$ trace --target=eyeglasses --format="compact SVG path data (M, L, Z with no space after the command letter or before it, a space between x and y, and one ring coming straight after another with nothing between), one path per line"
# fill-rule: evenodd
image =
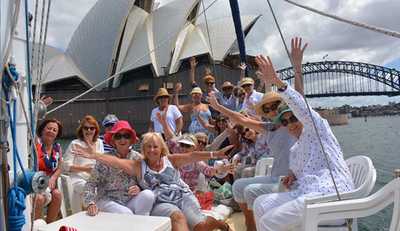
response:
M271 112L277 110L280 104L280 102L277 102L273 104L269 107L268 107L265 105L263 105L262 109L265 114L266 112L266 114Z
M281 124L286 127L287 126L289 125L287 124L298 122L298 120L296 116L293 115L287 119L281 119Z
M187 144L183 143L179 143L179 146L182 148L192 148L192 145Z
M165 99L170 97L166 95L165 95L163 96L159 96L158 99Z
M245 88L250 87L253 85L251 84L246 84L241 86L243 87L241 88Z
M212 82L207 82L206 85L210 85L208 86L215 84Z
M86 131L92 131L96 130L96 127L92 126L85 126L82 128Z
M131 139L131 134L127 133L121 134L122 133L118 133L114 134L113 138L116 140L121 140L122 138L127 139Z

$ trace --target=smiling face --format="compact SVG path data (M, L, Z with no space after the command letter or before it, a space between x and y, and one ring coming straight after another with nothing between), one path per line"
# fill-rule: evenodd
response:
M254 85L253 87L253 84L244 84L243 86L242 84L242 88L246 91L245 92L248 94L252 93Z
M265 103L262 107L262 110L267 118L270 119L272 119L278 115L277 108L278 110L279 104L282 102L278 101L274 101L274 102Z
M223 93L225 97L229 97L232 93L233 91L233 87L226 87L222 89Z
M85 122L83 123L82 132L84 140L93 140L93 138L96 132L96 127L95 125L88 122Z
M203 96L199 93L194 93L190 96L192 96L192 102L197 104L201 102L201 97Z
M157 100L160 107L164 107L168 106L169 102L169 96L162 96L157 99Z
M283 126L287 126L289 133L294 136L298 138L300 137L303 127L302 123L299 121L297 119L293 113L291 112L287 112L283 114L281 118L281 122Z
M42 139L44 143L54 143L55 140L57 136L59 131L59 127L57 123L53 122L48 122L50 123L47 123L42 132L41 140Z
M129 149L132 144L132 134L125 130L120 130L112 136L112 139L115 147L118 153L125 155L129 152Z

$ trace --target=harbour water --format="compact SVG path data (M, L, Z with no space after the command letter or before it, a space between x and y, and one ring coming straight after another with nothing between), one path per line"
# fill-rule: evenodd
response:
M398 139L400 136L400 116L391 116L389 117L368 117L366 122L364 118L350 118L348 125L338 126L333 126L332 128L342 148L345 158L357 155L365 155L371 158L377 171L377 181L373 193L379 189L393 178L393 170L400 167L400 143ZM390 207L371 217L363 218L359 220L359 231L385 231L389 230L389 226L391 219L392 208ZM61 140L64 151L71 140Z
M356 155L366 155L371 158L377 171L377 180L373 193L379 189L393 178L393 170L400 167L400 157L399 153L400 149L400 143L398 139L400 135L400 116L390 116L388 117L368 117L365 122L365 118L351 118L348 125L332 127L335 134L341 146L346 158ZM363 218L359 220L359 230L366 231L388 231L391 219L392 207L390 207L371 217Z

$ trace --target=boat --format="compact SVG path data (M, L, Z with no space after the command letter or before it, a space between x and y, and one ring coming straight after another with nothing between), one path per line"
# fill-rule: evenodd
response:
M30 230L35 227L31 221L31 208L29 199L20 200L21 204L16 203L14 208L19 215L10 220L10 214L6 214L6 198L13 198L9 190L13 185L22 187L28 198L34 193L46 189L47 180L45 176L35 171L34 160L29 157L35 155L35 151L30 144L34 141L33 134L34 126L39 108L36 107L37 115L32 106L35 101L38 107L40 101L33 99L32 86L30 75L32 71L30 64L13 66L12 53L19 49L27 51L25 56L29 57L30 45L28 28L25 32L25 37L13 38L17 24L17 17L22 11L25 19L25 27L28 27L29 16L27 10L22 7L22 0L11 1L3 0L1 11L1 45L0 49L2 62L1 69L1 77L3 82L5 71L18 73L23 80L27 79L27 84L21 84L22 88L16 88L11 81L9 86L2 86L0 91L1 95L0 126L2 175L0 183L1 194L0 201L0 231L7 230L7 226L15 225L24 218L26 219L24 226L12 227L16 230ZM400 231L399 205L400 201L400 176L398 171L395 172L396 178L390 182L375 194L369 195L375 182L376 176L375 170L371 162L363 157L347 160L355 167L353 176L359 187L353 192L342 195L342 200L337 200L336 194L320 198L316 198L307 202L304 225L303 230L318 230L318 222L323 220L340 218L351 219L349 223L355 224L355 218L370 215L393 202L396 206L393 214L391 230ZM168 218L132 216L125 216L103 213L93 218L86 216L84 212L70 215L65 211L65 217L56 222L49 224L36 224L35 229L44 231L51 230L58 230L63 226L80 227L80 230L89 230L94 229L99 230L116 229L121 230L126 227L133 227L143 230L171 230L171 225ZM19 150L13 152L13 157L20 156L22 169L26 170L25 176L29 175L30 182L25 182L22 172L17 174L17 165L12 163L11 155L4 155L8 152L7 141L10 145L10 150ZM167 62L161 57L157 57L149 54L153 66L155 62L154 71L159 74L165 71L158 63ZM244 228L241 213L232 216L229 221L238 231ZM263 168L264 175L271 166L271 162L265 161L264 165L259 164L258 168ZM106 75L117 79L120 73L112 70ZM178 57L175 57L175 62L167 72L177 70ZM243 50L244 41L240 36L236 39L242 43L237 50ZM90 86L95 88L105 84L101 81L94 85ZM18 104L15 110L3 110L7 107L13 107ZM11 172L7 170L7 165L11 165ZM241 60L246 59L240 51ZM22 204L26 204L27 209L23 210ZM338 227L334 227L328 230L338 230ZM11 122L8 126L9 121L5 118L11 118ZM119 80L112 83L118 85ZM112 54L115 59L118 54ZM74 68L73 62L69 67ZM3 68L5 64L8 68ZM369 176L364 178L359 176ZM25 183L29 183L28 188ZM340 227L343 231L345 227ZM11 77L16 76L7 74Z

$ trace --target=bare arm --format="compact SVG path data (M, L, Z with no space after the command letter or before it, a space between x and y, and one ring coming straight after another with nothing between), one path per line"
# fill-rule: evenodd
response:
M148 132L154 132L154 128L153 121L151 121L150 119L149 124Z
M175 120L176 126L176 134L180 134L181 130L182 132L183 124L183 116L179 117L179 118Z
M203 120L203 118L198 114L196 115L197 119L202 126L211 132L216 132L215 126L214 126L207 122Z
M135 161L133 160L117 158L117 157L100 153L99 153L94 150L89 146L87 147L83 147L77 144L73 147L72 152L75 155L80 156L84 158L93 159L97 161L101 162L109 166L122 169L125 172L130 175L136 175L135 168Z
M244 126L253 129L258 132L265 132L266 130L264 126L265 122L260 121L249 118L238 112L233 111L219 104L216 99L214 95L213 95L209 97L209 99L210 105L216 110L228 117L232 122L243 125Z
M166 119L166 115L167 113L164 109L163 113L159 112L157 112L157 118L162 126L163 127L164 135L166 140L171 140L175 136L171 128L168 124Z
M174 103L178 108L181 112L189 112L191 108L191 106L190 104L182 105L179 104L179 94L182 89L182 85L179 81L175 86L175 93L173 99Z
M191 84L193 85L196 84L195 78L195 74L197 63L196 59L195 57L191 57L189 61L190 65L190 72L189 72Z
M245 77L245 73L247 72L245 72L247 65L245 63L241 63L239 66L240 70L241 70L240 73L240 77L239 81L243 81L241 80Z
M195 163L195 162L208 160L214 158L227 158L226 153L232 149L234 145L230 145L218 151L213 152L203 151L197 151L189 153L168 155L168 158L174 166L175 168L179 168L183 166L191 163Z
M291 43L291 57L294 71L295 81L295 90L301 94L303 97L304 95L304 86L302 72L302 66L303 54L308 44L306 43L302 48L302 38L294 37L296 38L292 38Z

